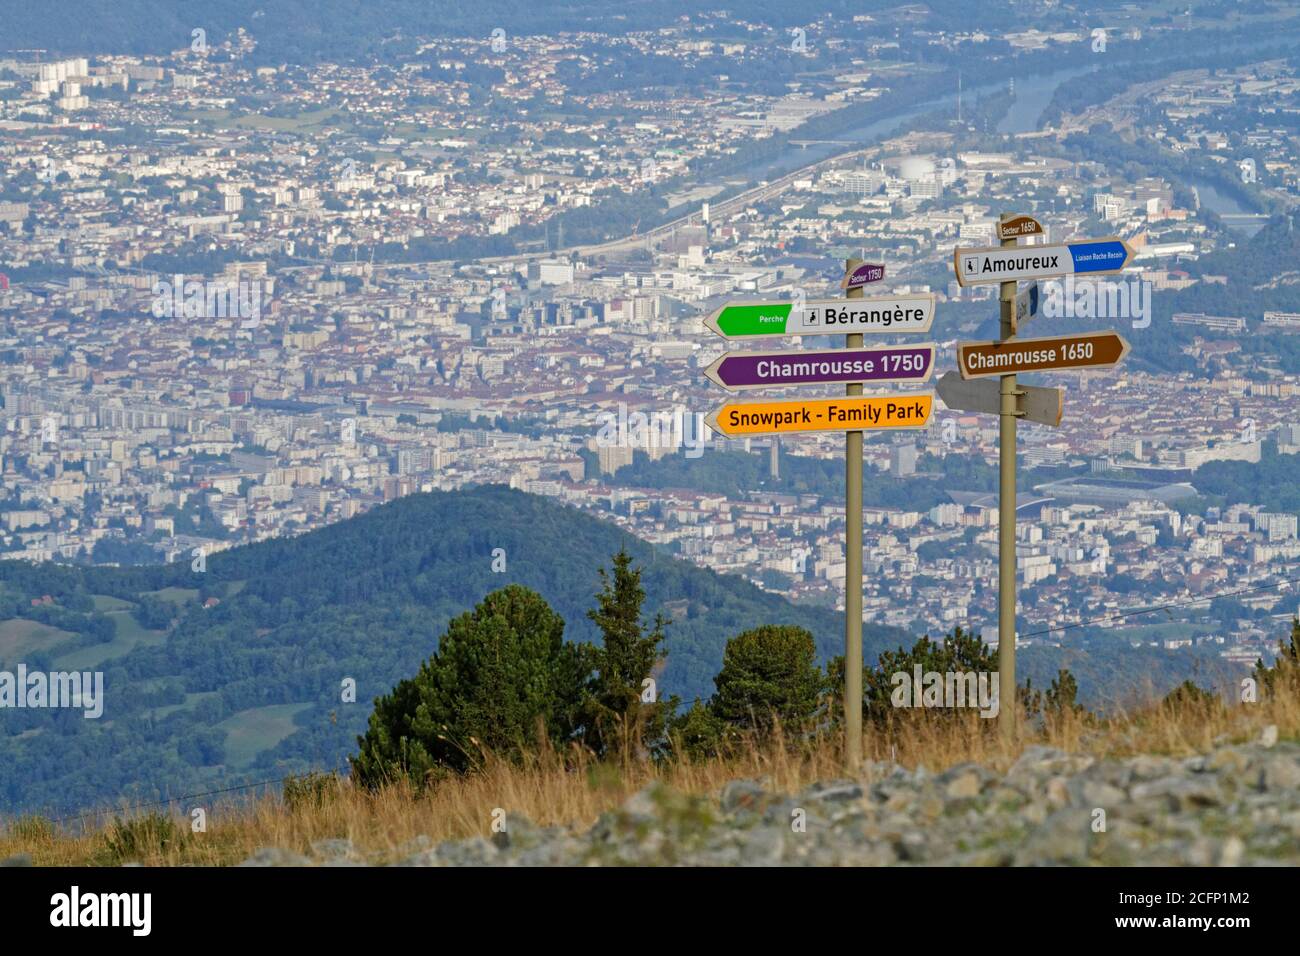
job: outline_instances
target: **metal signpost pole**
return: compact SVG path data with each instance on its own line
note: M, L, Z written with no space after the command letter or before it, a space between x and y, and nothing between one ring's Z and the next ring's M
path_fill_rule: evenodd
M1016 548L1016 508L1017 378L1015 374L1000 376L999 491L999 601L998 634L999 688L999 728L1004 740L1014 737L1016 724L1015 675ZM1017 329L1016 302L1017 281L1000 282L1000 342L1015 336ZM1003 247L1017 245L1015 237L1001 239ZM1002 217L1004 222L1013 217L1007 214Z
M863 658L862 567L863 539L863 431L849 431L846 437L846 546L845 591L845 756L848 772L855 774L859 770L862 756ZM846 347L851 349L863 347L863 334L857 333L846 336ZM846 276L851 275L862 263L862 259L850 258L845 261ZM863 394L862 384L847 384L845 396L854 396ZM861 298L864 290L860 287L847 289L846 298Z
M800 300L793 302L728 301L704 319L705 328L728 339L845 335L845 347L834 352L736 352L723 355L705 370L706 377L730 392L804 384L846 384L843 398L746 402L728 401L705 418L711 429L729 436L841 430L846 431L846 490L844 752L848 770L857 773L863 756L863 568L863 432L868 429L926 428L933 411L934 393L864 395L864 382L926 382L932 376L935 354L934 343L863 349L864 334L907 334L928 332L935 317L936 294L926 293L866 296L864 287L884 279L885 266L851 258L845 259L844 299ZM961 391L979 397L985 387L961 382ZM981 358L977 363L1006 362L1006 357ZM970 265L969 270L978 282L978 267Z

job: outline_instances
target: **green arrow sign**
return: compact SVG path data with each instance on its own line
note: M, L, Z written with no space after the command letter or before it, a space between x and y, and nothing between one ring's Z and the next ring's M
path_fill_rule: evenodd
M921 333L930 329L935 313L935 295L930 293L851 299L841 298L806 301L800 308L796 303L766 303L743 300L730 302L705 319L706 328L728 338L748 338L807 335L874 333Z

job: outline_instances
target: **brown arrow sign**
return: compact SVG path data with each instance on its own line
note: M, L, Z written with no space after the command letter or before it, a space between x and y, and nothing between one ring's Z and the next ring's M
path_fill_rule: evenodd
M1127 355L1130 345L1115 331L1025 339L1012 338L1002 342L967 342L958 344L958 366L963 379L1006 375L1027 372L1113 367Z
M1000 383L987 380L965 381L955 372L949 370L936 383L938 396L949 409L996 415L1001 411ZM1018 385L1016 390L1017 410L1026 420L1058 428L1063 415L1063 393L1061 389Z

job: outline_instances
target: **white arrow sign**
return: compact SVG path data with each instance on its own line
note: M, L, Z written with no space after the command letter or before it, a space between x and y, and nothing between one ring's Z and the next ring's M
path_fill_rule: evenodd
M1077 241L1062 244L981 248L971 249L955 248L954 253L954 266L958 283L963 286L975 284L1058 277L1072 275L1112 273L1122 271L1135 255L1134 251L1122 238L1111 237L1101 239Z

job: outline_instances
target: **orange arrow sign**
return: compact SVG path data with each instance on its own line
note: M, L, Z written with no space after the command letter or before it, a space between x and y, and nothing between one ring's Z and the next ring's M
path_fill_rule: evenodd
M958 366L963 379L1014 374L1026 372L1113 367L1127 355L1130 346L1117 332L1109 331L1053 337L1024 339L1012 338L1002 342L967 342L958 344Z
M705 418L709 427L727 436L739 436L824 431L856 431L895 428L923 428L928 424L933 408L933 392L911 394L863 396L785 401L727 402Z

